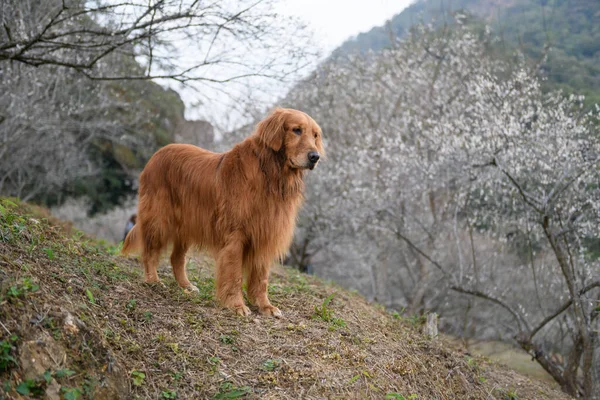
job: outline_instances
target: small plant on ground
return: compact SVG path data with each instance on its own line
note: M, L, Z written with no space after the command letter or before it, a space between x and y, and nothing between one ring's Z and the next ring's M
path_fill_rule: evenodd
M37 397L45 393L44 386L44 382L38 380L28 379L21 382L16 388L16 392L24 396L32 396Z
M16 335L13 335L7 340L0 341L0 371L6 370L13 366L17 366L17 362L15 358L11 355L13 348L13 343L18 339Z
M330 322L331 322L330 330L336 330L337 328L341 328L346 327L346 322L341 318L335 317L334 316Z
M50 370L46 370L42 375L42 377L46 383L47 384L49 384L52 380L52 374Z
M67 368L65 369L60 369L56 371L55 370L54 376L57 378L69 377L75 374L75 371L74 371Z
M422 326L426 321L426 315L416 314L414 314L410 316L405 319L414 327Z
M166 389L161 392L160 399L166 399L164 400L171 399L176 399L177 395L177 392L173 390Z
M333 299L336 293L334 292L325 298L320 306L315 306L314 311L315 309L314 317L322 319L324 321L329 322L333 316L333 311L329 307L329 305Z
M131 376L133 381L133 384L136 386L141 386L143 383L145 379L145 373L142 373L144 372L134 370L134 371L131 372Z
M224 344L233 344L235 341L234 337L233 337L229 335L221 335L219 338L220 342Z
M66 400L78 400L82 398L83 392L78 388L61 387L61 391L63 394L63 398Z
M386 400L414 400L419 398L416 394L412 394L407 397L395 392L388 392L385 397Z
M24 277L21 281L16 283L16 284L9 287L6 294L10 297L16 298L24 296L29 293L37 292L40 288L40 286L32 281L32 277Z
M114 255L119 255L121 252L123 243L121 242L120 242L116 245L107 245L106 244L105 249L109 254Z
M273 359L267 359L262 365L262 369L266 371L273 371L279 367L281 363L281 360Z
M468 356L466 357L467 363L470 367L471 367L473 371L477 373L481 372L481 368L478 362L473 358Z
M88 373L85 375L85 379L82 386L83 390L83 397L87 399L88 398L94 398L94 394L97 387L99 383L96 378Z
M346 325L345 321L341 318L335 317L333 310L329 306L337 292L334 292L325 298L320 306L315 306L314 310L313 319L320 319L326 322L331 323L330 330L334 330L339 327L345 327Z
M176 371L171 373L172 378L176 381L179 381L183 376L184 375L180 372Z
M304 292L309 292L310 288L307 280L305 276L300 273L295 274L290 274L290 281L291 285L284 285L282 289L284 293L297 292L301 293Z
M52 248L43 248L42 250L45 252L48 258L48 259L53 260L54 258L54 252Z
M402 309L398 311L393 311L391 314L393 318L399 320L403 318L403 315L406 310L405 306L404 308L403 306Z
M235 399L243 397L252 392L251 388L246 386L242 387L235 387L232 382L226 381L221 384L219 392L212 398L216 399Z
M221 360L219 357L215 356L207 358L210 365L210 370L212 374L216 373L221 362Z
M499 390L503 400L519 400L518 394L517 394L516 390L509 390L497 389Z
M85 292L88 299L92 304L96 304L96 301L93 294L90 289L86 289L86 291Z
M167 346L174 352L172 353L178 354L180 352L179 345L178 343L174 342L172 343L168 343Z
M194 297L202 301L210 301L214 299L215 286L214 282L214 278L210 277L204 278L196 277L198 278L192 279L199 291Z
M130 311L134 311L136 308L137 304L137 300L136 299L132 299L128 301L126 305L126 309Z

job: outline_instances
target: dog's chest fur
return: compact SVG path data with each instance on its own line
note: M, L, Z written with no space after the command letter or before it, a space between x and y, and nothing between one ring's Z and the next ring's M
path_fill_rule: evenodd
M298 211L302 202L304 185L302 171L288 168L276 153L267 153L257 154L252 151L249 155L240 154L237 166L221 171L228 182L236 182L224 199L235 218L238 223L230 228L242 230L246 238L248 251L257 254L267 262L277 257L283 257L289 248L292 240Z

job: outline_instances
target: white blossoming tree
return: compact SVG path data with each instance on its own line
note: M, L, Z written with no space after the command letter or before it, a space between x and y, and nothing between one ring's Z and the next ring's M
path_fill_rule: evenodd
M388 306L406 306L411 314L434 309L441 313L445 329L463 335L512 340L526 350L558 381L567 393L592 398L595 376L598 372L600 272L591 247L598 235L600 200L598 160L600 154L598 112L584 113L580 98L542 93L535 69L518 56L503 56L487 30L468 28L459 15L454 22L437 30L419 26L409 37L381 53L330 62L292 93L288 102L311 113L323 128L329 156L310 184L306 211L301 220L296 247L312 256L311 247L320 253L314 258L323 273L357 287Z

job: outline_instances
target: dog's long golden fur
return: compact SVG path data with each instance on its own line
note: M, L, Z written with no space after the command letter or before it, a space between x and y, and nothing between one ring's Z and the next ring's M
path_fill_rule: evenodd
M197 245L210 251L216 260L216 277L217 297L223 305L242 315L247 315L251 312L244 303L242 292L242 279L246 275L248 299L264 315L281 316L280 310L272 305L267 296L268 275L271 264L278 257L283 257L291 243L304 187L303 174L306 169L313 169L324 152L320 128L314 120L306 114L296 110L279 108L258 124L253 134L227 152L218 154L191 145L179 144L168 145L156 152L149 161L140 177L138 216L137 223L127 236L123 248L124 253L141 250L146 282L158 282L157 267L161 253L170 242L173 246L171 262L176 280L181 288L198 291L188 280L185 269L185 255L190 246Z

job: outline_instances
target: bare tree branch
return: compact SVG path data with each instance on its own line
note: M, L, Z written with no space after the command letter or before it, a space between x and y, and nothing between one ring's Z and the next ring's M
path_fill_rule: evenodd
M450 288L455 291L460 293L467 294L487 300L493 303L498 305L503 308L511 314L519 326L519 330L522 331L526 329L529 330L528 322L515 310L503 301L499 299L487 294L477 290L473 290L464 288L457 286L451 286Z

